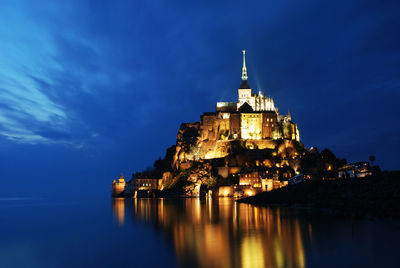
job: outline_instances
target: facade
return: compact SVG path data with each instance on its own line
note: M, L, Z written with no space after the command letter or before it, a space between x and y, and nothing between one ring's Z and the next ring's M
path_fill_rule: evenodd
M159 190L161 181L160 179L148 178L135 178L134 183L134 188L137 190Z
M247 80L247 70L245 62L245 51L243 51L242 81L238 91L238 102L218 102L216 105L216 111L205 113L201 116L200 123L200 141L207 141L230 140L238 139L247 140L262 140L285 139L300 141L300 135L296 124L292 122L290 112L286 115L280 115L277 107L275 107L274 100L261 92L254 94Z
M263 167L259 168L244 168L240 173L239 181L239 185L243 187L249 187L253 189L264 191L268 191L286 186L288 183L288 179L292 177L294 174L293 170L286 168L268 168Z

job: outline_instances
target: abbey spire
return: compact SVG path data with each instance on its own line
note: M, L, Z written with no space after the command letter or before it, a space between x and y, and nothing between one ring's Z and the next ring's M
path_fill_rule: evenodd
M245 55L246 51L244 50L242 50L243 56L243 60L242 75L242 80L247 80L248 76L247 75L247 70L245 60Z
M244 50L242 50L243 56L243 61L242 74L241 78L242 80L240 87L240 89L250 89L250 87L248 83L247 69L246 66L245 57L246 51Z

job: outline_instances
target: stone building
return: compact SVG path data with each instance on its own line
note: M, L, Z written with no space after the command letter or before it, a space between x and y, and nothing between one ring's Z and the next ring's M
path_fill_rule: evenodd
M126 182L122 174L121 174L119 179L118 180L118 181L114 179L112 183L112 192L113 196L118 196L123 195L124 192L126 187Z
M151 178L135 178L134 181L134 189L137 190L158 190L160 189L160 185L161 179Z
M288 183L288 179L294 175L293 169L287 167L285 168L280 168L274 167L270 168L262 167L255 167L253 168L243 168L240 173L239 182L239 186L247 186L255 189L259 189L263 191L268 191L286 186Z

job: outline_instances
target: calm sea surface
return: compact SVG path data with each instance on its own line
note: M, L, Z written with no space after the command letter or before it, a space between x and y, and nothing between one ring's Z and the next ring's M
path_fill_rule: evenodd
M283 208L265 208L244 204L238 204L229 198L213 199L184 199L180 200L158 199L106 199L79 201L36 200L18 199L0 199L0 267L180 267L392 267L400 267L400 222L393 220L353 220L316 212Z

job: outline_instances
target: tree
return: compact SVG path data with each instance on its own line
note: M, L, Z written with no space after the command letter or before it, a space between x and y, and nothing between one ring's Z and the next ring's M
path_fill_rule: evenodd
M372 156L369 156L369 160L370 160L372 167L375 160L375 156L374 155L370 155Z
M323 160L332 161L336 160L336 157L332 151L326 148L327 149L325 149L321 152L321 156Z

